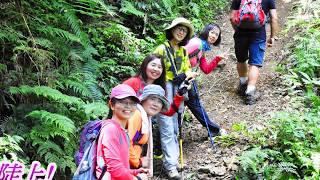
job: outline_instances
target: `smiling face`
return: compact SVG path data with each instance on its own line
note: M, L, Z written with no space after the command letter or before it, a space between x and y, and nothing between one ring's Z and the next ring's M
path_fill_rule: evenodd
M161 111L163 107L163 103L158 96L154 95L149 95L151 96L148 96L146 100L145 100L141 103L148 116L153 116L157 114Z
M219 28L218 27L214 27L214 28L210 30L208 34L208 38L207 40L209 44L212 44L216 42L219 36L220 32Z
M162 68L161 60L159 58L155 58L155 59L149 62L146 68L147 82L151 84L157 79L160 77L163 71L163 66Z
M128 98L118 99L114 102L116 103L111 103L110 107L113 112L113 116L114 116L119 120L128 120L133 114L133 113L136 109L137 102L132 99L131 97L126 97Z
M179 42L182 42L180 41L184 40L188 33L188 28L186 26L180 25L178 25L172 28L172 32L173 38Z

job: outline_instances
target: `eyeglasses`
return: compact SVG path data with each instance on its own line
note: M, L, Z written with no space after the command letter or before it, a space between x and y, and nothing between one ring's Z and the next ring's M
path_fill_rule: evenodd
M132 100L123 100L121 99L117 101L121 106L126 107L127 106L128 107L132 107L130 108L135 107L137 106L137 102L136 102Z
M188 28L183 26L177 26L176 29L181 32L182 31L184 33L188 33Z

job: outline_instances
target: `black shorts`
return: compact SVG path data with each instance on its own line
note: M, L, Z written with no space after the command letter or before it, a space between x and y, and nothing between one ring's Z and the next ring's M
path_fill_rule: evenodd
M265 52L266 44L266 40L262 39L257 39L253 37L241 36L234 36L235 46L234 45L236 57L238 62L243 63L247 61L249 58L248 64L253 65L260 67L262 67Z

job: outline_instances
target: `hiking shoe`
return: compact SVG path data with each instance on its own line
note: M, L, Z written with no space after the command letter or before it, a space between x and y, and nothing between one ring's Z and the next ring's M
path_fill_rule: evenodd
M260 97L261 97L261 93L260 93L256 90L248 94L246 94L245 100L245 104L247 105L251 105L255 104Z
M221 135L219 136L224 136L228 134L226 129L221 128L219 134Z
M177 167L177 171L180 172L181 172L186 169L188 169L188 168L186 164L183 165L183 167L181 167L180 163Z
M237 90L237 94L240 96L244 96L247 94L245 93L247 88L247 83L243 84L239 83Z
M173 170L169 170L168 173L167 171L169 179L172 180L181 180L182 178L180 174L178 173L177 169L171 169Z

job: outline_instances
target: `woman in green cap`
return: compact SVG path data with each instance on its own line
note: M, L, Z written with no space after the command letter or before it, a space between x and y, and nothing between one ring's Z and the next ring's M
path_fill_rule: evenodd
M180 17L173 20L172 22L165 30L167 41L157 47L154 53L160 55L164 57L166 74L166 86L167 98L171 104L173 100L173 96L176 92L179 86L185 77L190 78L195 78L197 75L197 73L191 71L191 67L186 49L182 46L185 46L194 33L194 29L190 21L182 17ZM178 120L178 114L183 112L181 112L183 108L183 104L182 104L178 113L171 117L160 114L158 119L161 143L162 151L164 155L163 164L165 168L170 179L175 179L179 180L181 177L177 170L178 166L179 152L179 145L177 137L179 131Z

